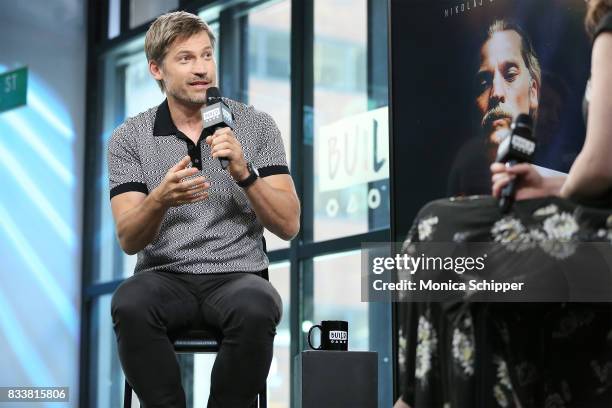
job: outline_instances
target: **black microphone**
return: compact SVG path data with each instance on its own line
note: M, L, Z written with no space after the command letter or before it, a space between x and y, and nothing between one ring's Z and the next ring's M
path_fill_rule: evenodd
M214 87L207 88L206 95L207 105L203 111L203 122L206 136L212 135L219 128L228 127L234 129L233 115L230 109L223 101L218 88ZM229 164L229 159L221 157L219 159L222 169L226 169Z
M526 114L519 114L512 123L510 133L500 144L497 153L496 162L506 163L506 167L511 167L519 163L532 163L534 156L536 145L535 139L532 132L533 126L532 118ZM498 203L502 213L507 213L514 202L516 190L516 178L508 183L502 190Z

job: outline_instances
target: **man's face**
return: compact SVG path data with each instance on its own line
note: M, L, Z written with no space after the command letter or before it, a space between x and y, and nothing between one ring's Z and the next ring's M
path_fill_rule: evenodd
M164 81L166 95L182 102L192 104L204 104L206 100L206 89L216 86L216 64L212 46L208 34L204 31L190 37L184 38L179 37L171 44L162 64L158 65L154 61L149 62L150 70L155 79Z
M538 84L533 80L521 54L521 37L517 32L510 30L494 33L481 48L480 59L481 63L476 78L477 93L476 105L480 114L481 126L491 146L496 146L506 135L514 118L521 113L526 113L530 114L537 110L538 102Z

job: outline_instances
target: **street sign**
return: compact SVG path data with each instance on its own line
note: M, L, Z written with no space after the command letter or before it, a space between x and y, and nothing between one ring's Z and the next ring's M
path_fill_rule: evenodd
M6 73L0 74L0 113L21 106L26 105L27 85L27 67L23 67Z

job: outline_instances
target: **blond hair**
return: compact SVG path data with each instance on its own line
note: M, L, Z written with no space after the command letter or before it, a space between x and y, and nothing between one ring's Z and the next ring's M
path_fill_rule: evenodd
M209 25L196 15L182 11L177 11L164 14L158 17L151 25L146 33L144 46L146 57L148 62L153 61L161 67L165 57L171 44L178 38L183 39L202 32L206 32L214 50L216 39ZM165 93L165 87L162 80L156 80L160 88Z

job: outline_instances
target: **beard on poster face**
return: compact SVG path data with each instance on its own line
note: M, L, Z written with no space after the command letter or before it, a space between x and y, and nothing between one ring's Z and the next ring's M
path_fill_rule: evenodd
M488 142L496 145L499 144L510 128L514 115L508 110L500 105L498 105L486 112L481 121L481 128L486 136Z

